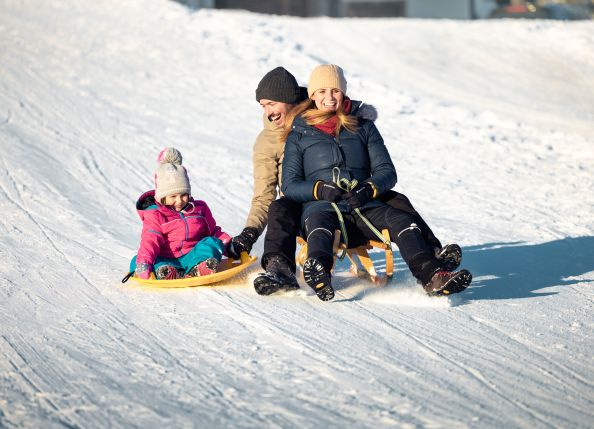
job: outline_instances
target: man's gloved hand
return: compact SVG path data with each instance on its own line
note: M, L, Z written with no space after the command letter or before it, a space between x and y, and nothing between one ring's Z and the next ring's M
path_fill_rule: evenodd
M233 238L229 244L228 251L228 255L235 259L240 259L241 252L245 251L249 254L251 251L252 247L257 240L259 236L257 228L252 227L246 227L240 234Z
M355 210L353 209L359 208L372 199L374 192L373 186L367 182L359 183L356 187L349 192L345 193L342 198L348 205L350 210Z
M141 262L136 264L135 273L136 277L140 278L141 279L145 279L145 280L150 278L150 275L154 267L150 264L145 262Z
M315 186L315 195L314 195L317 200L325 200L331 202L336 202L340 201L344 192L343 190L339 188L336 184L329 182L322 181L318 181Z

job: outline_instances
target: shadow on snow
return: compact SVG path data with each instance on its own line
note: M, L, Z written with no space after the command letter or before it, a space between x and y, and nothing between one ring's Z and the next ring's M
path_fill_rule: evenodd
M464 294L466 300L480 299L494 299L527 298L537 296L553 295L559 292L536 292L542 289L554 286L564 286L580 283L577 279L568 279L594 270L594 237L579 237L575 238L567 238L539 244L509 243L495 243L464 248L463 265L471 271L476 280Z
M570 278L594 271L594 237L578 237L576 238L567 238L539 244L528 244L520 242L500 243L492 243L464 248L461 268L466 268L472 272L474 279L470 287L459 296L465 301L476 300L516 299L558 294L556 291L537 291L554 286L565 286L579 283L585 280ZM372 253L370 256L379 267L385 264L382 253ZM396 261L399 271L409 272L399 257ZM398 287L400 280L395 278L389 287ZM359 299L364 295L359 294L351 299Z

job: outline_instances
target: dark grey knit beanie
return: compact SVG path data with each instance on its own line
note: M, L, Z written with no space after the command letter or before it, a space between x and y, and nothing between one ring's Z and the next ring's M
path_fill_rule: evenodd
M282 67L277 67L266 74L259 83L256 92L256 99L258 102L262 99L266 99L289 104L295 104L303 100L307 95L303 90L298 84L294 76Z

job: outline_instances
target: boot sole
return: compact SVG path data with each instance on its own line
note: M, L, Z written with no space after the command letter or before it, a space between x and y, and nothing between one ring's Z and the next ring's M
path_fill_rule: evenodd
M334 289L332 288L330 276L324 272L316 269L315 267L309 267L306 262L303 268L303 274L306 282L314 291L320 300L325 301L329 301L333 299L335 295Z
M472 280L472 275L469 271L465 270L461 270L458 275L445 284L443 288L439 290L429 293L430 296L447 296L464 291L470 284Z

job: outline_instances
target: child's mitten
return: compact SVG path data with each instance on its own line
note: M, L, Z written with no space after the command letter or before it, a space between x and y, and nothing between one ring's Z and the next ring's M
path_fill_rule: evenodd
M141 279L149 279L153 268L151 264L144 262L140 262L142 263L137 263L135 271L136 278L137 277Z

